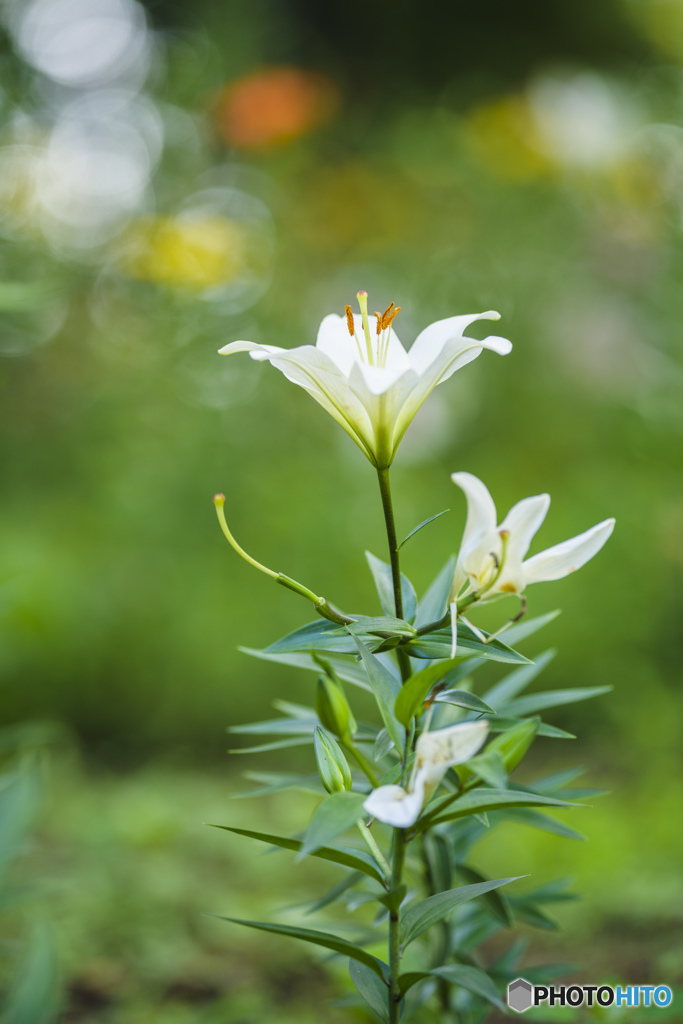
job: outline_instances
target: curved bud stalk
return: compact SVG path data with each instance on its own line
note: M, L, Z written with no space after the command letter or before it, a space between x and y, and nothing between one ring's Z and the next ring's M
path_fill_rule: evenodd
M338 612L329 605L325 598L317 595L303 585L283 574L270 569L249 555L237 542L228 526L224 511L225 496L221 493L214 495L213 501L222 532L235 551L246 561L255 568L274 579L278 583L299 594L313 603L318 613L323 617L340 625L344 625L353 622L353 619Z

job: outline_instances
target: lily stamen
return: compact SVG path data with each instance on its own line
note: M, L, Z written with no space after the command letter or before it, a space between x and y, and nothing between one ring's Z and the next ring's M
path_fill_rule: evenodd
M345 311L347 322L347 327L350 335L355 339L357 346L360 360L364 362L363 351L355 327L355 321L351 305L345 305Z
M370 365L375 365L370 332L368 314L368 304L367 306L368 295L366 291L358 291L357 298L360 308L367 349L368 359Z

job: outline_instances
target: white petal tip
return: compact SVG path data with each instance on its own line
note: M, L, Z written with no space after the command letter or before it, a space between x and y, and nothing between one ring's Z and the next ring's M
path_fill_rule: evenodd
M500 355L506 355L510 353L513 347L511 342L505 338L497 336L489 336L481 342L483 346L495 352Z
M496 311L487 311L480 314L480 319L499 320L501 319L501 314Z

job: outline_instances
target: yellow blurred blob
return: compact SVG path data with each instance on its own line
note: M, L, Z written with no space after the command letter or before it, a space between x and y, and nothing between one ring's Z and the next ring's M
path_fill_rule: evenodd
M463 124L463 137L466 145L474 157L496 176L513 181L531 180L551 174L554 166L540 151L542 146L533 112L524 98L520 96L510 96L475 107L467 116Z
M317 127L329 119L337 109L339 98L335 85L323 75L294 68L281 67L267 69L244 77L229 85L219 97L215 109L215 119L222 137L233 146L249 149L262 149L277 145L298 137Z
M676 60L683 60L683 0L642 0L635 2L630 1L625 4L632 17L648 40L652 43L665 55Z
M128 274L138 279L191 290L202 290L225 283L236 276L242 268L245 260L245 243L244 228L225 218L213 217L180 218L160 217L139 221L131 228L126 239L121 262Z

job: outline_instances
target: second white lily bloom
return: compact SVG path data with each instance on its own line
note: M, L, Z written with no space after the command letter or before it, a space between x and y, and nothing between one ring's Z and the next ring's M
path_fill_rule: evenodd
M443 729L422 733L417 742L413 785L407 791L398 785L382 785L371 793L363 804L365 811L382 822L398 828L408 828L416 822L423 808L431 798L449 768L465 762L475 755L485 741L489 726L487 721L480 720L472 722L460 723Z
M479 319L499 320L497 312L457 316L437 321L421 332L407 353L393 329L394 305L371 321L367 315L367 293L358 292L362 314L353 314L348 306L346 318L333 314L326 316L320 326L315 346L305 345L289 349L243 341L232 342L219 350L224 355L247 351L254 360L267 360L293 382L305 389L340 424L377 469L387 468L393 460L403 435L416 413L433 389L487 348L504 356L513 348L507 339L491 336L480 341L463 336L467 326Z
M550 503L550 495L543 494L523 499L513 506L501 524L497 526L497 512L492 497L483 482L469 472L452 473L452 480L464 491L467 501L467 518L457 562L451 596L455 599L467 585L466 593L477 591L487 597L497 594L521 594L529 584L560 579L579 569L601 549L612 533L615 523L614 517L607 519L581 534L525 559L533 538L545 519Z

